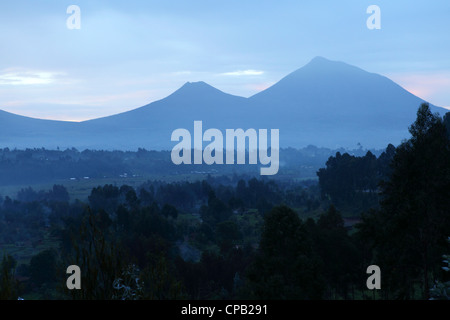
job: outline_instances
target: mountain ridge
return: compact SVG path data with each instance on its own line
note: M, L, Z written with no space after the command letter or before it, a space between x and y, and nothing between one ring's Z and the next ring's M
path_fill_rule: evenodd
M78 122L37 119L15 115L17 118L0 113L0 146L17 147L64 147L132 150L142 147L149 149L170 149L175 144L170 140L171 132L178 128L192 129L194 120L202 120L205 127L223 130L230 128L280 129L280 147L302 147L312 144L322 147L353 147L360 143L367 147L383 148L389 143L397 144L408 137L407 127L414 121L417 109L424 100L412 94L388 78L339 61L334 61L318 56L302 67L292 72L270 87L248 98L228 94L202 81L186 83L166 97L135 109L104 117ZM431 105L432 109L442 115L448 110ZM15 127L7 122L14 118Z

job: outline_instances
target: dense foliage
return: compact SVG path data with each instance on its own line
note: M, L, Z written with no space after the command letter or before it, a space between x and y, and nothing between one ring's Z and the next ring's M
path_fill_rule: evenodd
M0 198L0 246L5 252L0 267L0 299L55 299L375 299L440 299L448 297L448 267L442 264L442 256L450 251L447 240L450 233L450 116L440 117L431 113L427 104L423 104L418 110L417 119L410 127L411 138L396 147L390 145L378 157L369 151L359 156L338 152L327 160L325 168L318 170L319 184L311 181L258 179L234 174L211 177L196 181L171 182L150 180L137 187L108 184L93 188L86 200L71 199L65 186L55 185L48 191L36 191L31 188L23 188L15 198ZM382 289L375 292L366 288L366 268L373 264L378 265L382 273ZM66 267L78 264L82 274L82 290L68 290L66 286Z

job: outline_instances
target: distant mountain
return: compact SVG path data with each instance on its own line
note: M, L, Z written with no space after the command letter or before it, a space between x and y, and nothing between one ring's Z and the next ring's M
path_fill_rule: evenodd
M408 127L415 119L417 109L424 100L410 93L386 77L340 62L331 61L317 56L308 64L287 76L269 88L249 98L239 97L225 93L203 82L187 83L166 98L130 111L111 116L77 123L34 119L0 111L0 147L19 148L72 148L113 149L134 150L140 147L157 150L170 150L176 143L170 140L172 131L178 128L185 128L193 132L194 120L202 120L204 129L215 128L222 130L229 129L280 129L280 147L303 147L311 144L323 147L335 148L339 147L354 148L359 143L368 148L384 148L389 143L397 144L408 137ZM432 106L433 111L444 114L449 110Z
M407 127L416 119L416 112L423 100L415 96L384 76L367 72L361 69L342 62L331 61L321 57L316 57L304 67L290 74L271 87L251 97L251 102L266 111L264 117L270 118L273 125L283 128L284 145L306 145L311 141L320 146L335 147L354 147L358 142L367 147L383 148L388 143L398 144L403 139L408 137ZM434 111L443 114L448 110L431 106ZM269 112L275 105L277 112Z
M76 133L79 127L78 123L62 121L45 120L26 117L0 110L0 148L10 147L11 148L39 148L43 147L50 148L55 148L59 144L55 144L56 141L62 143L66 146L78 142L76 139L71 139L70 132Z

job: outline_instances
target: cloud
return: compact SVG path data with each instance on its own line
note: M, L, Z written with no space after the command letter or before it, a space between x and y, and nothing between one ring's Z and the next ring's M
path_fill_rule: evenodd
M131 108L128 104L132 105L137 103L136 107L139 107L147 103L152 95L152 90L138 90L140 91L127 92L112 94L108 93L104 94L85 94L81 97L73 96L61 98L51 99L47 99L40 102L45 103L63 105L74 105L104 107L112 108L119 107ZM136 102L141 101L143 102Z
M56 72L38 71L27 71L7 70L3 70L0 74L0 85L44 85L53 83L56 79L61 73Z
M412 73L394 73L387 76L413 94L435 105L447 108L450 96L448 90L450 86L450 72L441 71L439 72L426 72L410 74Z
M260 83L248 84L244 86L250 90L258 92L257 93L267 89L276 83L277 82L263 82L265 83Z
M432 73L398 74L392 74L392 78L404 84L409 87L416 88L417 91L426 92L426 94L434 93L443 89L447 89L450 85L450 73L444 73Z
M228 76L256 76L264 74L264 71L256 70L239 70L237 71L222 73L219 75Z

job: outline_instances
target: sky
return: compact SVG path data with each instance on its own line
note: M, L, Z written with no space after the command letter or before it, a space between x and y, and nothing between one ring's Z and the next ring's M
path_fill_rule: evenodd
M1 0L0 5L0 110L37 118L78 121L106 116L130 110L166 97L188 81L204 81L227 93L248 97L272 85L288 74L302 67L316 56L348 63L388 77L409 91L437 106L450 108L450 0L391 1L371 0L316 1L218 0L187 1L43 0ZM373 13L366 13L370 4L380 7L380 29L368 29L366 22ZM69 29L66 22L73 17L66 9L72 4L80 8L80 29Z

